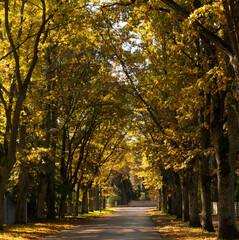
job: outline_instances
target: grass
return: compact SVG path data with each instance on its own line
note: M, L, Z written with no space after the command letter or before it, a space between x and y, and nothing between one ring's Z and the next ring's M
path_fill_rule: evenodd
M2 240L9 239L13 240L18 239L38 239L50 234L69 228L82 224L85 222L94 220L96 218L105 216L111 214L116 210L112 209L109 209L109 208L102 211L97 211L91 212L87 214L80 214L76 217L67 217L63 219L57 219L53 221L47 221L40 223L17 224L4 226L4 231L0 233L0 239Z
M193 228L188 226L188 222L183 222L179 220L175 218L177 217L165 214L164 214L159 211L155 209L151 209L150 208L149 213L152 217L153 221L161 234L164 240L204 240L208 239L213 240L217 239L217 228L218 227L214 226L216 232L212 233L210 233L202 231L202 228Z

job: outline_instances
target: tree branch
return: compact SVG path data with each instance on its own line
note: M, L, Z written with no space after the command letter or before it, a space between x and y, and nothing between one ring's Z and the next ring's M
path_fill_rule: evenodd
M232 54L232 50L230 46L222 39L211 31L205 27L199 22L197 20L194 22L194 26L198 27L199 29L200 34L209 39L222 49L227 55L231 56ZM174 10L186 19L186 18L190 17L190 12L189 12L172 0L161 0L162 2Z
M7 109L7 104L3 96L2 89L0 89L0 99L4 106L6 112Z
M11 30L9 23L9 0L5 0L5 26L8 39L9 39L10 45L14 55L14 58L16 66L15 65L16 77L18 82L19 88L22 86L20 70L19 56L16 50L16 47L12 37Z
M117 2L109 4L104 5L100 8L109 8L115 6L129 6L135 3L136 1L137 0L133 0L126 2L124 2L120 1L122 2Z

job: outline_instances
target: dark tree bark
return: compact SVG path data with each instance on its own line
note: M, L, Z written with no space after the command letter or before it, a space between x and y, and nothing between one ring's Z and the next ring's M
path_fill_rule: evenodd
M67 195L66 190L61 190L60 206L59 209L59 215L62 219L65 215L66 213L66 203ZM63 187L65 188L64 185Z
M46 127L47 134L46 135L46 146L44 147L51 149L51 154L48 154L47 161L48 168L47 171L48 184L47 193L46 203L47 205L47 218L50 219L55 219L56 215L55 208L55 170L56 166L55 165L56 145L56 141L54 137L55 133L54 131L51 131L51 129L56 129L57 125L57 112L56 107L55 107L53 102L47 104L46 108L47 112ZM54 78L55 74L53 70L52 61L52 55L56 54L54 50L56 46L54 44L52 47L50 46L46 48L45 58L46 64L47 62L46 77L46 81L48 81L47 92L50 93L50 91L54 91L55 89L55 81L51 80Z
M55 219L56 215L55 208L55 163L54 159L49 159L47 179L48 179L47 194L46 198L47 208L47 218L50 219Z
M223 133L223 129L218 127L213 129L213 134L216 156L217 163L218 169L218 195L219 201L218 205L219 217L219 239L235 239L239 238L239 235L236 226L235 221L234 198L234 185L235 161L238 150L239 143L238 134L235 130L238 126L237 119L237 114L235 110L231 107L228 112L228 120L229 136L225 136Z
M29 184L30 179L29 178L29 167L27 164L23 163L21 165L21 172L19 177L19 181L17 187L17 191L16 208L15 223L19 223L26 224L27 222L27 199Z
M167 213L171 215L174 215L173 206L173 198L172 194L171 194L167 196L167 206L168 210Z
M79 202L80 188L81 185L79 181L77 184L76 199L76 206L75 215L78 216L79 210Z
M161 211L165 213L169 212L168 211L167 199L168 193L168 178L167 173L164 169L162 172L163 177L162 181L161 196Z
M81 212L82 214L87 213L88 213L88 189L86 186L83 190L82 206Z
M163 182L163 185L161 191L162 195L161 193L162 199L161 197L162 202L161 209L162 212L166 213L168 212L167 197L167 189L166 185L164 185L165 183Z
M189 200L188 195L189 179L189 169L185 169L183 172L182 190L182 221L186 222L189 221Z
M212 223L212 217L211 198L211 177L209 173L209 158L207 157L202 158L204 159L200 159L200 179L201 185L200 183L201 188L201 192L202 210L202 228L207 231L209 232L213 232L215 231Z
M200 174L201 199L202 203L202 228L205 230L209 232L213 232L215 231L212 223L212 218L211 197L211 181L212 177L210 176L209 165L209 160L210 156L201 156L199 160ZM202 126L201 131L201 149L204 150L208 149L211 146L210 141L210 134L209 130ZM210 118L209 114L205 119L204 116L204 109L202 109L200 115L200 119L199 123L206 123L208 127L210 124ZM206 95L207 101L207 107L211 106L210 105L210 96Z
M166 171L167 177L167 185L170 190L170 191L167 198L168 206L168 214L172 215L176 215L176 189L175 180L174 171L173 173L172 169L170 169Z
M0 222L0 230L3 230L4 216L4 201L5 189L6 183L8 176L8 172L6 172L4 168L1 168L0 171L0 184L1 182L0 187L0 219L1 217Z
M182 190L181 185L180 178L178 173L174 173L175 177L176 193L176 213L177 219L181 219L182 217Z
M44 205L46 197L47 191L47 178L45 174L41 173L40 175L40 179L38 192L36 202L36 206L35 219L41 221L44 217Z
M103 198L102 209L105 209L106 207L106 197L104 195Z
M66 212L66 202L68 185L67 174L67 170L65 162L66 149L66 145L67 131L65 127L63 127L62 132L62 141L61 158L61 163L60 170L62 183L61 190L60 194L61 194L60 200L60 204L59 215L60 217L64 217L64 216Z
M120 194L121 200L121 205L127 205L128 204L127 199L127 192L124 179L122 179L121 182L121 187L120 185L121 189L121 196Z
M25 156L24 151L26 148L26 139L25 141L26 135L26 127L27 126L23 125L20 128L19 135L20 133L20 138L18 147L18 151L22 159L21 166L21 171L19 177L19 181L17 187L16 211L15 218L15 223L27 223L27 199L29 183L30 179L29 178L29 166L25 161Z
M161 199L162 197L161 190L158 190L157 203L157 209L160 210L161 210L162 206Z
M74 214L73 209L74 211L73 202L73 191L69 191L68 197L67 200L67 214L69 215L73 215Z
M100 200L99 191L99 187L97 184L94 188L94 199L93 204L94 210L100 210Z
M103 200L102 197L102 190L103 189L99 188L99 210L102 211Z
M200 158L199 162L200 168L200 181L201 191L202 211L202 228L207 231L209 232L213 232L215 231L212 223L212 219L211 198L211 177L209 171L209 156L205 156ZM210 134L208 130L202 127L201 132L201 139L202 137L201 145L202 149L207 149L210 145Z
M94 208L95 194L94 193L95 189L92 187L93 188L89 189L89 211L94 211L95 209Z
M199 215L198 202L198 174L195 170L194 172L194 166L190 166L189 169L189 186L188 190L189 200L189 225L192 227L201 227L200 219Z

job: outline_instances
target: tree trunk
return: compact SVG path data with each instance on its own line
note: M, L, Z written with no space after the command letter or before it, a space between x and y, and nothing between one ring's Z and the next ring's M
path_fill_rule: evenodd
M157 201L157 209L160 210L161 210L162 207L160 206L162 205L161 202L162 195L161 194L161 190L158 190Z
M163 213L167 213L168 212L167 199L167 187L166 187L164 182L163 181L162 191L161 189L162 195L161 193L162 198L160 199L162 199L161 203L162 201L161 208L162 206L161 210Z
M201 196L202 206L202 228L207 231L209 232L213 232L215 231L212 223L212 218L211 197L211 178L209 170L209 158L208 156L204 156L199 159L200 175ZM210 146L210 132L204 126L201 130L201 146L202 150L208 149ZM203 116L203 113L201 113L201 122L204 122L205 120ZM210 123L209 119L205 119L208 125Z
M102 208L105 209L106 207L106 198L107 197L103 196L103 201Z
M67 195L66 190L61 190L60 206L59 212L59 216L63 218L65 216L66 212L66 201Z
M5 170L4 168L0 168L0 231L3 230L4 218L4 200L6 184L8 177L8 173L7 171L3 171Z
M84 214L84 213L88 213L88 189L86 188L85 187L83 191L82 206L81 213Z
M201 188L201 192L202 210L202 228L207 231L209 232L213 232L215 231L213 227L212 221L212 217L211 198L211 177L209 173L209 159L208 157L204 157L200 159L200 179L201 185L200 183Z
M47 177L43 174L42 173L40 181L39 188L36 201L36 214L35 218L38 220L42 220L44 217L44 205L46 197L47 189Z
M93 186L89 191L89 211L93 212L95 209L94 208L94 204L95 196L94 192L95 190Z
M62 142L61 155L61 159L60 172L62 183L60 192L61 196L60 201L60 205L59 216L63 218L66 212L66 202L68 186L67 171L67 169L65 161L66 149L66 145L67 131L65 127L63 127L62 132ZM79 189L79 184L78 187Z
M235 108L233 106L229 108L228 115L228 137L223 134L222 129L214 128L213 135L214 142L216 155L217 164L218 184L218 195L219 201L218 206L219 228L219 239L235 239L239 238L239 234L236 227L235 221L234 198L234 183L235 163L238 153L239 142L238 133L238 117L237 119L238 114Z
M163 176L162 181L161 196L162 196L161 199L161 210L163 213L167 213L168 211L167 199L168 197L168 180L167 171L164 169L162 169L162 174Z
M189 180L189 170L187 169L183 171L185 172L183 174L182 189L182 221L186 222L187 221L189 220L189 197L188 190L189 184L188 186Z
M103 189L99 188L99 209L101 213L102 209L102 202L103 204L102 197L102 190Z
M17 187L16 211L15 218L15 223L22 223L26 224L27 222L27 198L29 183L29 165L25 162L25 158L24 149L26 149L26 140L25 142L26 136L26 125L21 125L19 133L20 137L18 147L18 151L21 157L21 171L19 177L19 181Z
M1 203L0 208L0 231L4 230L3 229L4 219L4 190L3 192L2 187L5 191L5 184L3 187L2 184L0 184L0 205Z
M51 106L47 106L48 112L46 122L46 133L45 148L46 148L51 151L51 153L49 152L45 158L45 162L47 163L47 184L48 182L47 191L46 203L47 205L47 218L50 219L55 219L56 215L55 210L55 160L56 144L54 140L51 137L50 129L56 127L55 120L55 114L53 110L52 112Z
M22 223L26 224L27 222L27 198L29 183L29 167L27 164L23 163L21 165L21 172L19 177L19 181L17 187L17 191L16 208L15 223Z
M48 167L47 172L48 183L46 203L47 205L47 218L50 219L55 219L56 215L55 208L55 162L56 148L55 131L51 131L51 129L56 129L57 125L57 118L56 113L57 111L53 101L49 102L51 103L46 104L47 115L46 120L46 134L45 147L52 151L50 155L50 152L46 158ZM46 70L46 81L48 82L47 87L47 92L50 93L50 91L54 91L56 83L53 79L55 75L53 69L51 56L57 53L54 51L56 46L54 45L52 46L48 46L45 50L45 60L47 65Z
M217 174L214 174L212 177L212 202L218 202L218 185ZM217 170L217 165L215 157L215 155L212 159L212 167L213 171L216 170Z
M167 201L167 205L168 207L167 206L168 210L168 214L173 215L174 215L174 200L172 194L170 194L169 196L168 194Z
M75 215L78 216L79 210L79 202L80 188L80 182L77 183L76 199L76 206Z
M166 170L166 174L168 174L167 181L167 185L168 185L170 190L170 194L168 196L168 214L172 215L176 215L176 204L177 206L176 199L176 190L175 177L174 173L172 169L171 169L167 171Z
M47 218L50 219L55 219L56 215L55 210L55 174L55 163L54 159L48 159L48 170L47 179L48 179L47 194L46 200L47 206Z
M127 205L128 204L127 199L127 192L124 179L122 179L121 182L121 205Z
M94 197L93 206L94 210L100 210L100 204L99 191L99 187L97 184L94 188Z
M67 214L69 215L73 215L73 201L72 203L73 197L72 199L73 195L72 197L73 192L71 190L68 195L67 204Z
M180 178L178 173L174 173L175 177L176 193L176 213L177 219L181 219L182 217L182 190L181 185Z
M210 232L214 232L215 231L213 227L212 220L211 197L211 178L209 170L209 160L210 156L201 156L199 160L200 176L201 197L202 205L202 226L203 230ZM211 95L209 94L205 94L203 91L201 94L202 97L206 98L206 103L204 107L202 107L200 111L199 124L204 125L210 126L210 114L207 114L206 118L205 116L205 109L210 107L211 101ZM211 145L210 131L205 127L201 127L200 136L201 137L200 141L201 149L203 150L207 150ZM203 38L203 42L206 47L210 48L210 44L204 39ZM207 52L208 59L210 59L210 52ZM210 66L208 63L208 70L210 70Z
M194 171L194 167L192 166L190 166L189 173L189 187L188 191L189 195L189 225L192 227L201 227L200 219L199 215L198 202L198 173Z

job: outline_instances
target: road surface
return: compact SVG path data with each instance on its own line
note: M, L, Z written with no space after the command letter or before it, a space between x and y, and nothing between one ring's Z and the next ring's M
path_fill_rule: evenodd
M54 234L41 239L44 240L61 240L65 239L70 240L70 239L89 240L118 240L116 239L125 240L158 240L162 239L159 233L152 222L149 216L146 212L147 208L143 207L127 207L123 208L118 208L117 212L114 214L106 217L100 218L94 221L66 230Z

